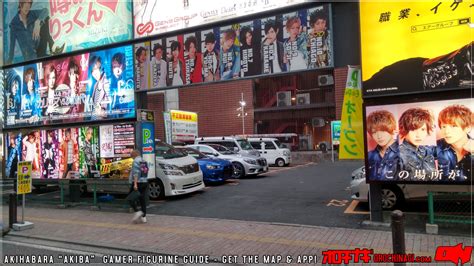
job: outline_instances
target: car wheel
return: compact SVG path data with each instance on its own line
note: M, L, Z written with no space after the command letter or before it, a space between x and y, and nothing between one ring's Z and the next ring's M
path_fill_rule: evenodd
M152 201L153 200L163 199L165 196L164 186L161 180L157 179L156 179L149 182L149 197Z
M382 187L381 194L382 192L382 208L388 210L393 209L402 205L404 201L404 198L402 193L398 187Z
M237 162L232 162L234 170L233 173L232 178L237 178L235 179L242 178L245 174L245 169L243 165L241 163Z
M279 158L276 160L276 165L279 167L284 167L285 165L285 161L283 159Z

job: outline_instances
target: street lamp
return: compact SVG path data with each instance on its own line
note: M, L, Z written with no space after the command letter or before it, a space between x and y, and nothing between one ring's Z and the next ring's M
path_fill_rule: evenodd
M245 135L245 118L248 114L245 111L246 102L244 101L244 97L242 92L241 95L241 101L239 101L240 107L236 110L240 112L237 115L237 117L241 117L242 119L242 135Z

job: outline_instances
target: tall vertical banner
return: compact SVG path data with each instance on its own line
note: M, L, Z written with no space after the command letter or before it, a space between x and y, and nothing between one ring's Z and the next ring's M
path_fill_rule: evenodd
M170 112L165 112L163 113L164 119L165 133L165 137L166 143L170 144L171 146L172 142L172 135L171 131L172 129L171 120L171 116Z
M341 129L339 159L364 159L364 140L363 121L362 104L361 81L361 71L359 67L355 67L349 66L348 70L348 74L344 96L344 100L342 109L341 124Z
M140 134L137 135L138 139L138 146L141 150L142 155L143 159L148 163L149 172L148 170L148 178L155 178L155 135L154 133L155 129L155 125L154 112L151 110L138 110L138 121L139 119L138 125Z

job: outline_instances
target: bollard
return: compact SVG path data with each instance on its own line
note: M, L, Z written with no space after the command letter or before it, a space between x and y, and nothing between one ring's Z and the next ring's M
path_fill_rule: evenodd
M13 228L13 224L16 223L17 223L17 198L16 193L12 193L10 194L9 195L9 228Z
M406 254L405 249L405 242L404 221L404 214L400 210L396 210L391 213L391 219L392 237L393 253L396 254ZM394 263L394 265L405 265L405 263Z

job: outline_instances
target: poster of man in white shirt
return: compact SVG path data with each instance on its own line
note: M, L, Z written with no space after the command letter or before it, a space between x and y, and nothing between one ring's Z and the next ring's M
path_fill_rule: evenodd
M150 49L152 49L151 54L153 56L151 60L151 66L152 84L153 88L162 88L167 86L166 81L167 72L166 51L165 52L166 47L163 46L163 38L158 40L152 41Z

